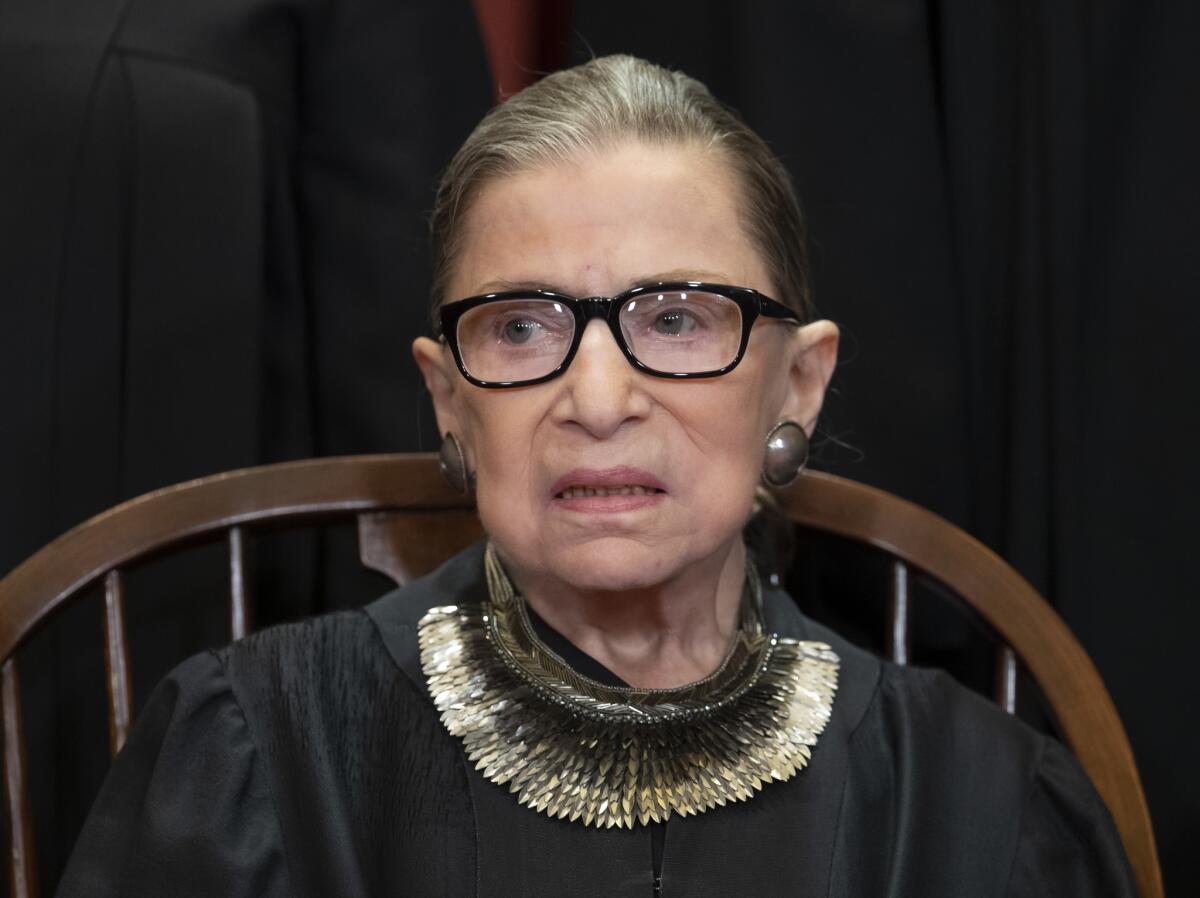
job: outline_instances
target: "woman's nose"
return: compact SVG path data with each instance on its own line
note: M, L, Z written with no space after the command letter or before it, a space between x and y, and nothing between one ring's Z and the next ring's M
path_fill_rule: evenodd
M649 401L640 384L641 375L625 357L606 323L600 320L592 320L586 326L577 352L563 379L564 393L559 411L562 420L579 425L596 438L603 439L613 435L626 423L643 418L649 410Z

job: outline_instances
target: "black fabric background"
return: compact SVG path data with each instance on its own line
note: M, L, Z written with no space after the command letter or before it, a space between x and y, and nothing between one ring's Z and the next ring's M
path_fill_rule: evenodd
M1200 481L1191 451L1198 433L1200 298L1200 117L1200 6L1188 3L891 0L774 2L577 0L575 22L576 58L626 51L684 69L736 107L786 161L795 177L811 228L818 309L843 327L845 343L825 417L822 467L908 496L967 528L1019 568L1058 608L1096 662L1130 734L1153 814L1169 895L1200 892L1200 862L1191 841L1200 810L1200 782L1191 759L1200 751L1199 692L1193 666L1200 574L1188 558L1200 525ZM845 583L809 612L854 631L861 598ZM960 632L937 627L921 663L954 651Z
M0 571L6 571L53 537L104 508L153 488L230 468L315 455L419 448L421 397L408 343L426 329L428 282L425 217L441 167L491 103L491 84L471 5L431 0L155 0L77 0L61 3L5 0L0 5L0 392ZM38 852L45 895L52 889L108 765L99 607L94 597L64 614L20 652ZM191 652L227 641L223 550L215 546L132 574L128 604L136 707L164 674ZM369 600L387 586L355 572L343 533L324 540L303 532L257 541L257 618L263 624Z
M685 69L741 110L792 168L810 220L818 307L842 326L845 341L816 464L906 495L966 527L1014 563L1057 605L1098 664L1129 730L1151 803L1170 894L1200 890L1200 864L1187 839L1200 811L1200 781L1192 771L1200 730L1190 713L1200 702L1190 663L1200 576L1188 560L1199 492L1191 450L1195 433L1200 129L1200 7L1187 3L884 0L773 2L576 0L572 46L576 58L622 50ZM232 467L309 455L433 447L406 344L423 326L427 278L423 220L437 171L489 102L483 52L468 3L274 0L144 3L116 0L52 4L5 0L0 9L0 421L0 572L91 513L150 488ZM92 600L75 608L22 651L43 887L52 886L106 765L98 607ZM136 702L183 655L224 640L222 554L212 549L138 573L129 587ZM365 602L382 584L353 572L348 534L264 537L257 547L260 623ZM840 547L804 546L792 578L812 580L807 610L865 641L877 640L878 580L834 575ZM920 602L918 661L956 664L972 635Z

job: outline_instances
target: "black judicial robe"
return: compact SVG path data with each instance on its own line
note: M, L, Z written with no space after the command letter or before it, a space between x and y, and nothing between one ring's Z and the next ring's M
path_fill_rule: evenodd
M429 606L480 601L486 594L481 548L476 545L431 575L367 607L269 630L183 663L155 691L97 800L60 888L59 896L322 896L653 896L657 876L662 896L822 895L833 896L1134 896L1131 874L1110 817L1082 770L1067 751L938 672L883 663L803 616L785 592L764 593L767 626L785 635L829 642L842 659L840 682L831 720L807 768L787 782L769 784L755 798L694 816L627 830L588 828L522 808L506 788L489 783L468 763L458 741L445 731L429 698L419 666L416 624ZM599 664L548 631L572 662L594 672Z

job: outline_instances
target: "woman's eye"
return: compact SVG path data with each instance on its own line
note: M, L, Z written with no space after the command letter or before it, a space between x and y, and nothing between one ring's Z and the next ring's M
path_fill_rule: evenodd
M519 345L524 344L534 337L541 328L539 323L530 319L512 319L502 324L502 335L504 340L509 343Z
M655 332L669 336L678 336L694 332L698 326L698 322L692 314L682 308L661 312L653 321L653 328Z

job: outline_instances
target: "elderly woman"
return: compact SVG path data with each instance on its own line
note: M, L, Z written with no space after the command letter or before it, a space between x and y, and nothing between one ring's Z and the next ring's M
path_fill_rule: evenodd
M70 865L61 895L205 896L820 895L844 896L1132 895L1129 870L1106 810L1068 752L935 672L889 666L803 616L786 592L762 584L742 535L765 487L788 483L801 469L836 358L838 330L811 310L802 222L788 176L760 139L694 80L629 57L606 57L549 77L493 110L460 149L443 179L433 219L437 339L418 338L412 349L435 402L447 478L475 496L488 539L429 576L358 611L274 629L185 663L156 691L104 788Z

